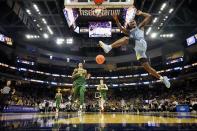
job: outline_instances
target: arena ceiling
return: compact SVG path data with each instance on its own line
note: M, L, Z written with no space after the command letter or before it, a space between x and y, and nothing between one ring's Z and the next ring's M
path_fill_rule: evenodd
M124 35L121 34L115 34L110 38L88 38L88 34L78 34L68 27L66 20L63 13L64 4L64 0L1 0L0 5L0 31L5 34L13 38L16 46L25 47L30 45L55 52L66 54L76 55L81 56L91 56L94 54L103 53L101 49L97 47L98 40L103 40L106 42L110 43L116 40ZM163 38L151 39L148 35L147 37L149 44L149 50L164 46L166 48L165 44L169 44L179 43L174 46L183 46L184 41L192 32L196 30L197 26L197 12L195 8L194 0L135 0L135 6L139 9L143 11L148 12L152 14L154 19L156 17L161 18L159 23L153 24L148 25L146 29L150 27L154 27L156 29L166 15L158 12L164 2L169 2L169 8L173 8L174 10L170 16L163 22L163 26L157 31L161 34L173 33L175 37L168 39L170 38ZM55 39L58 37L68 38L72 37L74 41L72 45L68 45L66 44L59 46L55 43ZM109 56L119 56L131 53L129 45L127 50L120 48L113 51ZM43 24L42 17L47 21L47 24L53 32L49 39L43 39L43 33L47 32L47 26ZM99 18L84 17L80 17L77 19L77 23L86 26L88 22L91 18L96 20ZM41 37L37 39L26 39L25 36L27 34L35 34ZM27 18L27 21L31 23L31 26L23 19L20 13L16 12L19 7ZM112 19L112 17L102 17L98 19L100 20L112 20L113 22L113 26L115 26L115 22ZM33 4L35 4L39 7L40 14L38 15L34 8ZM27 10L31 10L31 15L29 15ZM17 6L15 7L16 2Z

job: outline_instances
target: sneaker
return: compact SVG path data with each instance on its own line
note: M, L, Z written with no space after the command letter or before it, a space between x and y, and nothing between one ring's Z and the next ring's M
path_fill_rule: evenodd
M164 76L163 78L163 82L167 88L170 88L171 85L167 76Z
M99 41L99 44L102 49L103 47L104 52L107 53L112 49L109 45L107 45L101 41Z
M81 107L78 111L78 115L82 115L82 110Z

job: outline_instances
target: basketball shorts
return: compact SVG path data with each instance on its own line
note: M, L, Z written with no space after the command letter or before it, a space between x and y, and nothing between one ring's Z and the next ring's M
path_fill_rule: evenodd
M147 44L145 40L143 39L139 40L136 40L135 43L135 47L134 48L136 55L137 60L140 60L142 58L147 58L146 53L147 48Z

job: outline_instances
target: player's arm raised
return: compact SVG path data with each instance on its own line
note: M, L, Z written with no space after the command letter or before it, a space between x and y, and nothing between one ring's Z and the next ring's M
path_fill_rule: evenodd
M145 26L150 22L152 18L151 14L143 12L139 10L138 10L136 14L136 15L141 16L145 17L144 18L144 19L138 26L139 28L144 29Z
M116 22L116 23L118 27L124 34L128 35L129 34L126 28L123 27L120 22L117 15L114 15L113 17Z

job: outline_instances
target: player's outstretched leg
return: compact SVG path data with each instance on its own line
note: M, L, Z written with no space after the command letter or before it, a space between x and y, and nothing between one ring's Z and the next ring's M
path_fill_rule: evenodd
M107 53L110 51L111 51L112 48L116 48L126 44L128 44L129 40L129 38L125 36L125 37L122 38L116 41L110 45L105 44L104 42L100 41L99 42L100 47L103 48L104 52Z
M103 49L105 53L109 53L109 52L112 48L112 46L110 45L108 45L101 41L99 41L99 44L102 49L103 47Z
M167 88L170 88L171 85L167 76L162 77L161 75L157 73L155 69L152 68L148 62L142 62L142 66L143 66L145 70L158 79L159 79L164 83Z

